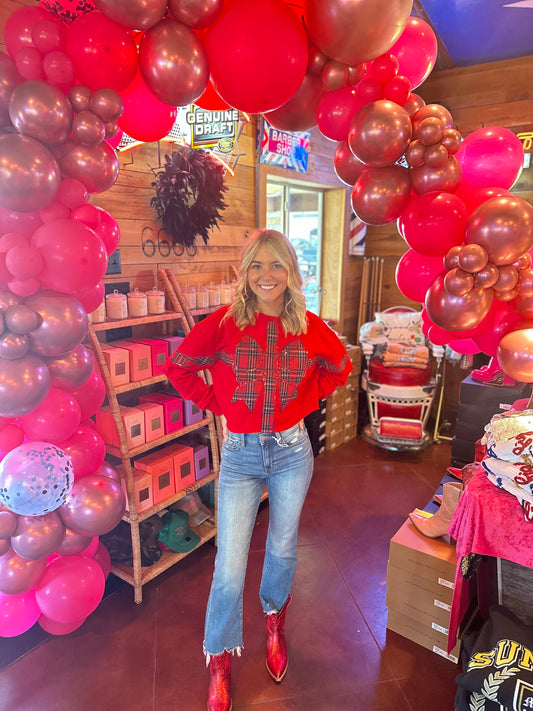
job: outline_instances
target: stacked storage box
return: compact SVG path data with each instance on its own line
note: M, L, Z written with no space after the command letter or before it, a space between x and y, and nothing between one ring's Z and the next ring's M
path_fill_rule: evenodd
M358 419L357 415L358 411L359 383L361 368L361 346L346 345L347 351L354 368L350 374L346 385L337 389L326 401L326 420L325 425L326 449L331 450L356 436Z
M459 643L448 656L446 652L448 631L457 560L455 546L443 538L432 539L424 536L407 520L391 540L387 574L386 604L388 608L387 628L456 663L459 651Z
M455 433L452 441L451 456L451 465L455 467L461 467L474 461L475 457L475 442L483 436L485 425L489 423L492 416L507 408L517 400L525 396L524 391L527 386L522 383L517 383L513 386L500 386L478 381L469 376L461 382Z

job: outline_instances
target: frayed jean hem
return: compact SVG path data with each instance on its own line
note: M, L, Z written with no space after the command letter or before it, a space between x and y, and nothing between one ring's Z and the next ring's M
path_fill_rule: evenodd
M203 645L203 652L205 656L206 660L206 666L208 666L211 658L215 656L219 656L225 652L227 652L233 656L235 654L239 657L241 656L244 646L237 646L233 648L229 649L225 649L221 652L215 654L209 653Z

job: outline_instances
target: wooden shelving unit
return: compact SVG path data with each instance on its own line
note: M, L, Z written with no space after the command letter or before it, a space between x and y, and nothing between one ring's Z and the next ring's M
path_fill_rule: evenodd
M116 425L119 441L119 447L106 445L107 452L121 461L125 479L129 509L122 518L131 526L133 566L113 563L111 569L113 573L133 586L135 603L142 603L142 586L216 536L216 493L219 465L219 446L214 417L210 412L200 421L154 441L132 449L128 448L119 408L119 399L123 394L168 382L165 376L161 375L115 387L113 383L102 350L98 334L113 329L138 326L148 324L154 327L154 337L158 325L162 328L168 328L170 322L180 322L186 335L195 323L194 317L214 309L196 310L193 315L183 299L179 285L173 274L160 270L157 277L173 309L159 315L93 324L88 326L88 341L96 357L99 369L106 386L107 399ZM132 459L141 454L161 446L204 427L208 428L209 432L212 469L210 473L190 486L142 512L138 512L134 492ZM141 561L139 523L178 501L186 495L210 483L215 483L215 509L212 517L200 526L193 529L200 538L200 543L191 551L185 554L171 551L164 551L161 559L152 566L142 568ZM205 372L204 377L209 378L209 374Z

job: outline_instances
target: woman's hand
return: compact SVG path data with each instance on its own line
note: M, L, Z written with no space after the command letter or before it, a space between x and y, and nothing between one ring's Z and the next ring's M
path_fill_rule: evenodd
M228 432L227 421L224 415L221 415L220 418L219 417L222 429L222 436L224 441L227 441L229 437Z

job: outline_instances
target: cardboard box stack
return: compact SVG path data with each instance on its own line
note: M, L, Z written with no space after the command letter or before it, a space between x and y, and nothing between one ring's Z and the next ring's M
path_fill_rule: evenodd
M357 432L359 385L361 366L361 347L347 344L346 348L351 361L354 367L349 376L346 385L337 389L326 401L326 416L325 425L326 449L331 450L356 436Z
M386 604L388 608L387 628L456 663L459 652L459 644L447 655L446 648L457 560L455 546L443 538L432 539L424 536L407 520L391 540L387 574Z

